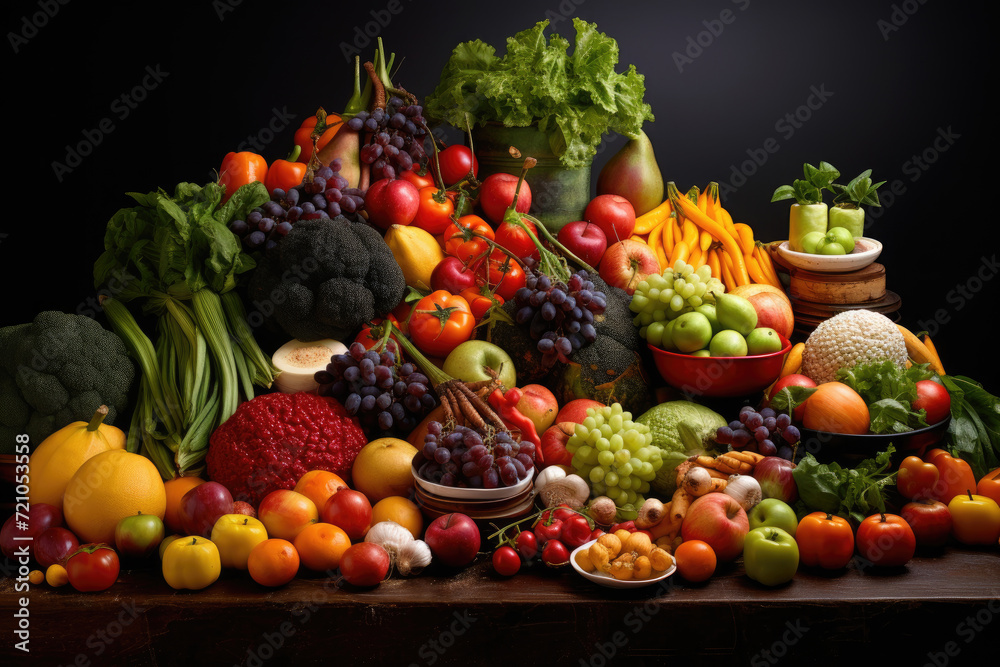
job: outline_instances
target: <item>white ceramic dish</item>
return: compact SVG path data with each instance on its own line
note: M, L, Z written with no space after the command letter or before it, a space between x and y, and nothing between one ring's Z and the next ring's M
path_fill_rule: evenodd
M570 558L571 566L581 575L591 581L600 585L611 588L639 588L660 582L673 574L676 570L676 565L672 564L670 568L656 577L640 580L623 580L617 579L610 575L596 572L585 572L576 561L576 554L581 551L589 549L597 540L592 540L572 551Z
M809 271L830 273L854 271L866 267L877 259L882 250L882 245L879 241L866 237L856 239L854 252L844 255L823 255L792 251L787 240L778 245L778 253L786 262L796 268Z
M502 500L514 497L527 489L532 483L533 475L525 478L513 486L507 486L490 489L450 487L438 484L422 478L417 474L418 468L417 461L423 463L422 455L416 458L411 466L411 471L416 484L426 491L439 497L458 500Z

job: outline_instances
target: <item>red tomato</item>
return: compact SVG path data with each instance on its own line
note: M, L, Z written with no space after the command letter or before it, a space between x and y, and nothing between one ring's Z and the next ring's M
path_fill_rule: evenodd
M827 569L839 569L845 567L850 561L854 552L854 534L851 525L841 517L821 512L814 512L804 517L799 523L795 533L795 539L798 545L801 564L809 566L817 566Z
M926 422L930 425L937 424L946 418L950 413L951 402L950 395L945 387L939 383L932 380L922 380L915 383L917 392L917 398L912 405L913 410L925 409L926 413Z
M504 545L495 550L492 557L492 563L494 568L497 573L503 576L512 576L519 571L521 564L521 559L517 552L510 546Z
M583 545L591 539L592 529L586 518L579 514L573 512L573 515L564 520L564 524L562 529L561 540L569 549L574 549Z
M77 590L83 592L102 591L114 584L120 571L120 563L117 553L106 543L89 543L81 546L74 551L66 561L65 566L70 584Z
M494 294L490 294L488 289L484 289L481 285L464 289L459 295L468 301L473 315L478 323L495 303L501 307L505 301L501 296Z
M517 551L525 561L529 561L537 555L538 551L538 541L536 535L532 531L524 530L519 533L515 541Z
M503 222L496 228L495 239L497 244L513 253L518 258L532 257L537 260L540 256L538 249L526 231L515 223ZM537 239L538 235L536 226L529 220L522 218L522 222Z
M908 456L900 462L897 474L897 488L901 495L908 499L927 498L931 497L934 487L937 483L941 473L934 464L924 462L919 456Z
M608 532L613 533L617 531L622 529L632 533L638 531L633 520L623 522L617 523L613 525L609 528Z
M524 271L520 264L499 250L494 250L490 255L487 262L483 262L479 267L478 272L481 282L493 288L494 293L502 297L505 301L510 300L519 289L525 286L526 278Z
M542 560L548 565L553 566L565 564L569 561L570 553L566 545L558 539L554 539L547 542L542 552Z
M519 177L508 173L501 172L488 175L483 181L480 190L479 203L487 218L497 224L501 223L505 213L512 203L518 184ZM525 180L521 186L515 211L526 214L530 209L532 200L531 189Z
M451 216L454 212L454 201L447 191L439 190L435 185L419 189L419 205L412 224L435 235L440 234L445 231L452 222Z
M769 404L771 398L784 388L789 386L816 387L816 383L810 378L801 374L789 374L777 380L771 388L766 398ZM802 403L795 408L792 416L795 423L801 424L806 405Z
M435 357L444 357L459 344L470 339L475 327L475 320L468 303L463 297L441 290L437 290L420 300L417 304L409 325L410 335L414 343L422 352Z
M856 543L859 554L877 566L899 567L911 560L915 552L916 540L912 528L901 516L890 514L875 514L863 520L857 529Z
M540 517L537 523L533 526L534 532L540 545L545 545L551 541L559 540L562 532L563 521L552 516L544 517Z
M419 189L435 185L433 177L427 169L415 163L409 170L405 170L399 174L399 178L410 182Z
M394 224L409 225L414 220L420 206L420 194L417 188L409 181L398 179L380 179L370 185L365 195L364 207L368 214L370 223L380 228L387 229Z
M332 524L339 527L347 533L352 542L362 539L367 532L371 525L373 513L372 506L367 497L359 491L350 489L342 489L329 497L320 512L320 517L323 522Z
M355 341L363 344L367 350L376 346L381 340L381 338L373 334L370 327L364 326L360 332L356 336ZM391 335L386 344L386 349L394 353L397 361L401 359L402 355L398 343ZM373 324L379 324L381 320L376 320Z
M378 544L371 542L359 542L349 547L342 555L339 567L342 574L349 583L356 586L376 586L388 575L391 559L385 548Z
M491 240L495 239L494 229L488 223L480 217L475 215L466 215L460 217L443 231L444 249L446 254L456 257L464 262L470 262L484 255L489 249L489 245L485 239L474 236L466 240L463 237L461 228L467 228Z
M463 145L451 145L438 153L437 160L440 165L440 173L445 186L451 186L467 178L471 169L473 177L478 173L478 161L468 147ZM430 159L430 164L434 166L434 160Z

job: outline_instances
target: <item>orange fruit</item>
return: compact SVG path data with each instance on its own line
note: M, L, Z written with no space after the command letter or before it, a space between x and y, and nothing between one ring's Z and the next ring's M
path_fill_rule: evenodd
M392 521L404 527L413 535L415 539L419 539L423 531L423 518L419 507L409 499L401 496L389 496L375 503L372 509L372 526L382 521Z
M714 573L717 563L717 558L715 552L709 544L701 540L690 540L681 543L675 550L674 557L678 573L685 579L691 582L702 582L708 580Z
M64 517L67 525L82 543L99 542L114 544L115 528L122 518L140 513L164 517L166 506L165 484L155 465L147 457L124 450L112 449L96 455L84 462L67 484L64 500Z
M284 585L293 579L297 573L300 562L300 556L292 543L286 540L278 538L271 538L259 543L250 551L247 564L249 574L254 581L265 586L275 587Z
M338 568L342 554L351 546L350 538L344 530L332 524L320 522L307 525L295 538L293 544L300 557L301 564L312 571L324 572Z
M324 470L310 470L301 476L293 490L310 498L318 508L322 508L330 497L340 489L349 488L346 482L338 475L332 472Z
M407 496L413 488L412 461L419 451L406 440L388 437L374 440L365 445L358 454L352 466L351 476L354 489L363 493L373 505L380 500L389 496Z
M179 516L180 501L187 491L205 482L206 480L193 476L176 477L163 483L166 496L166 508L164 516L165 526L170 530L176 532L183 532Z

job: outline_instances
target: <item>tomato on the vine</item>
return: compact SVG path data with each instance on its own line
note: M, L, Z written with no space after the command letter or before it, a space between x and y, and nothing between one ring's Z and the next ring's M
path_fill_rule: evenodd
M415 163L410 169L404 170L399 174L399 178L410 182L419 189L435 185L433 176L427 168Z
M574 549L583 545L591 539L592 529L586 518L580 514L575 512L570 516L563 520L563 526L560 540L570 549Z
M120 563L117 553L106 543L91 543L79 546L66 560L65 566L69 583L77 590L81 592L104 591L116 582L120 570Z
M496 294L490 294L489 290L482 286L465 288L459 294L468 301L471 310L477 322L481 320L495 303L501 306L505 303L504 298Z
M454 212L454 202L453 195L446 191L440 190L435 186L427 186L419 190L419 204L412 224L434 235L441 234L453 222L451 217Z
M493 250L487 260L480 264L478 272L482 281L493 288L494 293L503 297L505 301L510 300L519 289L525 286L526 278L524 270L519 263L500 250Z
M525 561L529 561L537 555L538 551L538 541L536 535L531 530L521 530L515 539L516 550Z
M489 248L488 242L482 238L475 236L465 239L461 228L466 228L491 240L495 239L494 231L487 221L476 215L466 215L460 217L446 228L443 233L443 248L446 254L456 257L464 262L468 262L485 254Z
M437 290L420 300L417 304L410 320L409 331L415 345L422 351L431 356L444 357L459 344L470 339L475 327L475 319L466 300L462 297L443 290Z
M533 527L538 543L544 547L549 541L558 540L560 539L563 527L563 521L555 517L552 513L546 512L539 517Z
M467 178L471 170L473 177L478 173L478 162L473 153L467 146L458 144L449 146L438 153L437 161L440 165L440 173L445 186L451 186ZM434 165L433 157L429 164Z
M365 325L357 335L354 340L361 343L367 349L371 349L380 343L381 337L374 334L369 326ZM394 337L390 336L386 343L385 349L392 351L398 361L402 358L400 346ZM378 325L382 320L376 320L372 323ZM395 318L391 318L396 325Z
M857 529L856 543L859 554L877 566L901 566L910 561L915 553L916 541L912 528L900 516L891 514L875 514L863 520Z
M504 545L495 550L492 557L492 563L494 568L497 573L503 576L512 576L519 571L521 564L521 559L517 552L510 546Z
M516 223L503 222L496 228L495 237L497 244L509 251L519 258L531 257L537 260L540 256L539 251L533 240L524 229ZM536 225L528 219L522 217L521 223L538 239L538 233Z

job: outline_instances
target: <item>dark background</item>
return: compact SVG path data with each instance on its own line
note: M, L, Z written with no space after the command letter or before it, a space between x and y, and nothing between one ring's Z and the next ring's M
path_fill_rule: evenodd
M730 185L723 204L765 241L787 238L787 202L770 204L772 190L800 176L803 162L830 161L848 178L869 167L882 186L883 207L867 233L883 242L889 289L902 296L902 323L932 333L949 372L968 374L983 381L996 366L986 330L997 300L994 203L987 158L994 148L991 80L986 73L996 47L984 3L948 3L916 0L814 3L716 0L712 2L509 1L502 3L387 1L340 3L253 3L236 0L190 3L89 3L80 1L37 0L6 5L4 65L6 107L7 205L0 232L0 268L5 291L0 326L29 320L40 310L91 311L91 265L102 250L104 224L117 209L130 203L123 193L173 187L179 181L207 182L225 154L249 137L286 123L261 151L269 161L286 155L296 126L319 106L337 111L350 95L354 66L342 50L357 40L363 60L374 53L361 36L367 24L404 63L396 80L422 98L432 91L451 50L461 41L480 38L503 51L504 38L548 16L554 31L572 38L573 15L595 23L620 44L620 68L633 63L646 78L646 97L657 119L646 127L665 178L685 189L714 180ZM59 180L53 167L89 135L101 141ZM796 128L783 119L807 104L816 89L826 93ZM595 162L594 174L625 141L610 134ZM144 99L129 109L119 98L145 82Z

